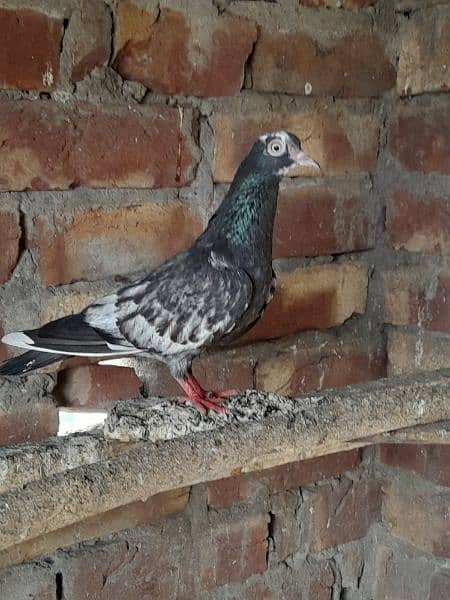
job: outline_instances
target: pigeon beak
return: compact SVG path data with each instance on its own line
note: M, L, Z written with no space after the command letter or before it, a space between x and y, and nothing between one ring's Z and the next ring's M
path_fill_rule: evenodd
M306 154L306 153L301 150L296 151L292 152L291 157L295 162L297 166L308 167L316 169L320 169L320 165Z

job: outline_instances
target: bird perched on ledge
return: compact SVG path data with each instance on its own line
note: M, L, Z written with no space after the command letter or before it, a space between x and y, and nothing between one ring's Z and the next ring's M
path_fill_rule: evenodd
M180 384L187 395L179 400L188 400L201 411L210 410L222 412L221 400L231 393L204 390L192 374L192 360L205 349L215 345L231 342L246 332L260 317L273 296L276 281L272 267L272 236L280 178L292 168L299 165L318 168L318 164L305 154L297 137L291 133L281 131L260 136L239 167L229 190L207 227L190 248L176 255L141 278L100 299L77 314L60 318L37 329L6 334L1 341L29 351L0 365L0 375L18 375L43 367L71 356L83 356L105 358L140 354L166 363L172 375Z

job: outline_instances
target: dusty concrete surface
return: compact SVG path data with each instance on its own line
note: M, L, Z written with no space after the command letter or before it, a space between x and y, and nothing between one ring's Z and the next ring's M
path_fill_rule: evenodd
M164 401L168 413L162 412L161 403L153 409L139 405L138 414L127 419L120 431L120 419L116 435L122 439L136 439L151 435L153 442L140 445L106 461L80 467L30 483L22 489L0 495L0 549L5 549L18 543L72 524L94 515L168 490L286 463L296 460L340 450L347 441L405 427L448 419L450 415L449 388L450 372L446 370L435 373L407 376L318 393L299 399L294 399L252 392L228 401L233 410L223 416L202 417L188 408L183 410L168 401ZM113 416L108 423L108 435L114 437Z
M225 401L223 405L228 409L227 413L209 413L205 416L188 404L182 411L176 401L154 398L117 402L107 419L104 430L106 438L127 441L145 440L155 442L172 439L194 433L213 431L223 427L244 424L251 425L265 420L278 418L292 420L301 417L307 425L326 429L342 414L340 410L348 410L350 415L368 408L363 427L367 430L378 428L378 433L404 427L415 412L417 423L426 422L427 402L435 400L430 383L435 377L445 386L445 382L450 375L450 371L446 370L437 375L411 376L348 387L343 390L335 390L316 393L300 398L294 398L249 390ZM356 437L349 432L356 424L343 421L341 425L340 441L350 441ZM403 413L398 419L392 418L393 402L398 397L396 412L401 408ZM442 397L442 410L450 410L450 398ZM408 399L407 407L404 398L407 393ZM421 395L425 390L427 397Z
M101 461L126 450L130 445L107 440L99 430L87 433L81 433L68 436L50 438L39 443L29 444L21 444L16 446L0 448L0 494L18 488L22 487L31 481L37 480L84 465Z

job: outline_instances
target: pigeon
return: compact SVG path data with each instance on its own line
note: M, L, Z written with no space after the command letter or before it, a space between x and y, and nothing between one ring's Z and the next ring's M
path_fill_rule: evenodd
M284 130L260 136L238 168L229 190L204 231L188 249L177 254L139 279L134 280L83 309L80 313L60 318L35 329L7 334L2 339L3 343L28 350L23 354L0 364L0 375L6 376L23 374L69 357L82 356L104 359L120 356L142 355L165 363L186 394L179 400L188 401L203 413L207 411L224 412L222 401L234 391L206 391L192 374L192 361L205 349L233 342L251 328L261 316L274 294L276 279L272 266L272 237L280 179L295 166L318 168L318 164L303 151L299 138Z

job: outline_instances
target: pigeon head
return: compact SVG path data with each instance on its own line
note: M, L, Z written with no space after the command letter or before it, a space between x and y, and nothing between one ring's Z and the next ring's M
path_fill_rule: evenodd
M301 143L297 136L292 133L284 131L279 131L261 135L254 145L248 157L253 164L253 167L272 175L281 176L285 175L294 167L299 166L319 168L319 165L302 150Z

